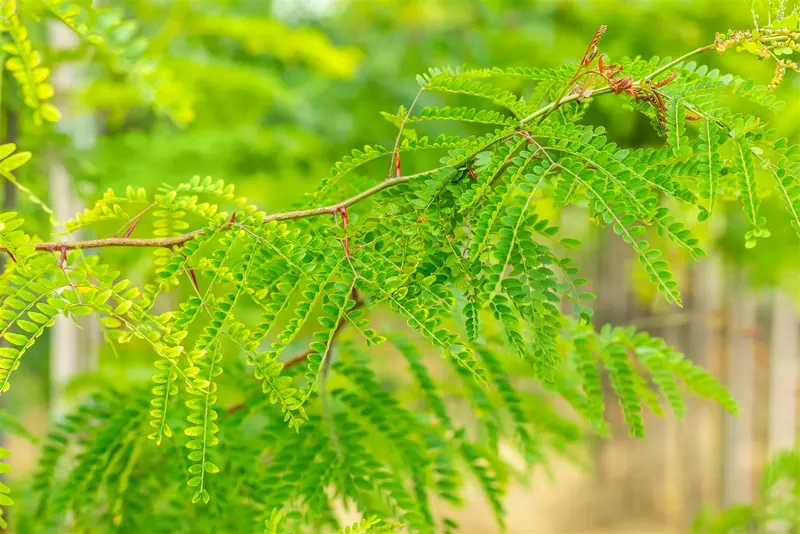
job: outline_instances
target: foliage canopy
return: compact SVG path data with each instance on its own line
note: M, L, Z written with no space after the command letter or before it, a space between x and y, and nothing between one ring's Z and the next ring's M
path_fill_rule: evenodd
M247 531L263 524L266 532L340 529L334 506L354 505L365 519L343 532L390 531L398 524L419 532L456 532L459 525L434 509L434 500L458 506L468 477L478 482L503 529L503 493L516 468L500 454L500 443L511 441L529 470L571 450L590 430L606 436L604 378L608 379L632 436L644 436L643 411L685 413L683 388L737 411L736 403L716 379L659 339L629 328L592 324L591 298L569 252L581 244L539 213L539 203L578 207L597 225L607 225L634 249L640 266L667 302L681 306L681 293L656 240L698 259L705 254L685 218L688 212L701 222L714 215L718 202L737 198L749 225L745 238L748 248L771 235L758 208L769 183L800 234L800 147L777 137L762 118L736 111L740 98L768 110L781 109L771 92L796 65L789 57L800 45L797 13L776 13L767 26L717 35L714 42L676 58L610 58L600 50L605 26L596 32L579 64L557 68L432 69L418 77L419 93L411 106L383 116L399 129L393 144L364 146L335 163L328 177L294 211L266 213L219 179L196 177L149 191L133 183L123 191L110 189L92 206L63 224L65 239L53 242L28 231L17 212L0 214L0 245L9 258L0 282L0 384L5 393L26 353L58 317L96 316L108 343L134 345L153 354L156 371L149 387L100 392L63 420L48 437L34 482L40 531L60 532L68 520L76 530L148 532ZM175 91L175 79L146 56L147 42L136 37L136 25L113 12L60 1L42 0L39 7L83 37L112 68L130 79L156 109L179 122L192 119L191 107ZM0 19L6 68L18 82L23 100L36 123L59 120L48 69L32 46L15 1L5 1ZM631 112L645 114L664 141L661 147L634 150L617 146L603 126L586 124L586 111L599 98L619 98ZM776 61L775 78L765 86L697 64L693 57L732 48ZM49 209L13 176L32 155L11 143L0 146L0 173L43 210ZM130 280L113 255L116 247L152 248L152 267L143 280ZM432 92L465 96L474 106L423 106L424 96ZM437 134L444 120L481 127L479 135ZM442 155L437 167L406 173L423 150ZM387 360L401 362L408 374L389 382L378 377ZM452 397L472 407L474 422L451 414ZM508 78L524 81L522 94L503 88ZM93 230L105 238L78 240L71 233ZM442 366L427 360L423 346L441 353ZM0 485L0 504L12 504L6 487Z

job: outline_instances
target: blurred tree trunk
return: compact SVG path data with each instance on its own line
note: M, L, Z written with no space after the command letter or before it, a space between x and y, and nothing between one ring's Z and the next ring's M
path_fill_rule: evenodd
M96 367L96 340L97 325L95 317L89 317L82 321L83 333L68 318L58 317L52 329L50 352L51 413L58 418L70 407L65 396L65 389L69 382L79 373L89 371ZM52 79L56 92L55 103L62 113L62 120L59 124L59 128L69 135L76 146L84 145L91 140L91 133L87 136L86 130L78 127L81 118L71 113L69 91L79 86L80 80L80 71L78 66L73 63L61 63L54 71ZM81 209L74 193L72 181L64 165L55 154L51 156L49 181L51 205L57 219L63 221L70 219ZM54 23L49 26L50 44L55 49L67 49L76 46L76 38L72 30L60 23Z
M668 524L678 527L683 527L684 499L687 488L687 474L685 462L686 458L682 447L685 436L685 421L680 420L665 408L666 413L664 422L655 421L651 428L657 425L663 427L661 432L664 453L663 466L663 490L664 516ZM663 326L661 336L668 344L681 351L685 350L685 344L683 338L684 329L680 324L673 323Z
M684 458L686 462L685 469L690 476L685 497L687 519L693 519L704 504L719 505L720 481L715 467L720 447L720 440L723 412L717 404L691 396L687 401L687 414L686 425L691 431L686 433ZM721 303L723 272L721 261L717 258L709 258L695 265L692 273L691 320L689 325L687 355L694 362L718 377L722 376L721 354L722 342L722 314Z
M797 396L798 380L800 380L798 358L798 318L795 304L783 291L775 290L772 303L771 334L769 372L768 436L767 453L771 456L780 450L797 446Z
M630 498L642 496L633 490L633 459L626 453L633 444L629 443L628 430L623 420L618 402L608 402L606 415L612 435L611 439L597 441L594 450L594 463L599 500L596 507L598 521L603 522L615 519L626 506L630 506ZM622 325L629 320L629 306L630 264L631 251L629 246L613 232L612 227L604 227L595 232L595 264L596 272L588 279L593 279L596 285L593 290L597 296L595 304L595 327L599 329L605 324ZM607 399L615 399L608 377L603 377L603 390Z
M728 356L726 377L729 390L740 406L740 413L735 416L726 414L723 448L723 472L722 505L727 506L751 502L754 495L753 465L754 461L754 420L756 356L755 336L756 332L756 301L749 289L746 276L742 267L733 267L734 271L730 277L729 298Z

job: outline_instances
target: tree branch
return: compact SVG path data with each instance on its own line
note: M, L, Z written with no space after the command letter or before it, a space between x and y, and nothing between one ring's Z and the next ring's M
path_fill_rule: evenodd
M614 87L610 85L602 88L591 90L589 95L581 94L571 94L557 100L539 109L530 115L524 118L520 122L520 126L540 116L546 115L565 104L581 99L585 99L593 96L610 93L614 91ZM644 77L648 81L667 71L673 67L696 55L714 48L714 44L710 44L693 50L666 64ZM633 82L632 87L641 87L641 81Z
M202 228L178 236L163 238L136 238L116 237L66 242L43 242L35 244L35 250L40 251L55 251L117 247L157 247L170 248L179 247L204 232ZM384 190L415 178L435 172L445 167L440 167L411 175L389 178L345 200L331 205L308 209L291 211L267 215L263 219L264 224L273 221L293 220L328 214L333 214L344 208L351 206ZM222 224L224 229L235 223L230 222ZM0 247L0 251L8 253L6 247Z
M68 242L43 242L34 244L37 251L55 251L117 247L161 247L170 248L179 247L201 234L203 230L199 229L178 236L163 238L143 238L115 237ZM264 217L263 222L299 219L327 214L334 214L340 211L386 189L418 177L430 174L444 168L445 166L406 176L392 176L390 171L389 178L339 203L321 207L273 214ZM587 95L570 94L541 108L530 115L520 120L520 128L532 120L546 115L560 106L579 99L587 98ZM714 48L714 44L695 49L660 67L645 77L646 82L693 56ZM592 90L589 97L614 92L614 87L612 85ZM402 128L414 106L413 103L401 126L401 131L398 135L392 155L392 162L396 156L397 147ZM0 246L0 252L10 253L6 248ZM634 87L641 86L641 81L633 82ZM233 222L223 224L222 228L228 228ZM415 104L422 92L421 90L415 99Z

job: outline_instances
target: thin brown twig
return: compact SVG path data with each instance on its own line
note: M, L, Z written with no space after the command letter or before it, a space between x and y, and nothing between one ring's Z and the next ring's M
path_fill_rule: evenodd
M586 95L571 94L557 100L539 109L520 121L520 127L537 118L550 113L561 106L574 101L613 92L615 87L610 86L607 86L595 89L590 89ZM693 50L675 59L660 67L644 77L644 80L649 81L690 58L695 55L714 49L714 44L710 44ZM641 87L640 81L632 82L632 87Z
M205 229L198 229L181 235L163 238L135 238L113 237L76 241L64 243L56 242L43 242L34 244L35 250L52 252L63 249L72 250L117 247L131 247L172 248L179 247L203 233ZM261 220L265 223L276 221L294 220L327 214L332 214L357 203L388 188L437 171L440 167L434 169L410 175L387 179L345 200L331 205L308 209L291 211L267 215ZM234 223L226 222L221 227L226 228ZM5 248L0 246L0 252L10 252Z
M173 248L181 246L204 232L203 228L177 236L165 238L121 238L115 237L77 241L67 243L49 242L35 243L35 250L53 252L64 247L69 250L115 247L156 247ZM339 203L321 207L273 214L265 216L263 222L300 219L325 214L333 214L392 186L407 182L414 178L435 172L445 167L440 167L411 175L391 177ZM537 118L548 114L560 106L579 99L582 95L567 95L539 109L530 115L520 120L520 127ZM697 54L713 49L716 45L712 44L695 49L664 65L645 76L645 80L649 80ZM613 87L607 86L591 90L589 95L583 97L599 95L613 92ZM397 152L400 136L398 135L393 153ZM11 253L4 247L0 247L0 252ZM222 228L227 228L230 223L225 223ZM632 86L638 86L639 82L634 82ZM417 98L422 94L421 90Z
M310 355L312 351L310 349L298 354L289 360L284 364L284 369L288 369L302 362Z
M425 89L424 87L421 87L411 104L401 122L395 141L389 166L388 179L400 177L401 176L400 157L398 150L403 131L409 119L414 108Z

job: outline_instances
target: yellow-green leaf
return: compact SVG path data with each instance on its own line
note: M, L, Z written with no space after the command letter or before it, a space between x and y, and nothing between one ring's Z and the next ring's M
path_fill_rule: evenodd
M28 342L28 338L20 334L7 332L3 336L12 344L18 346L23 346Z
M0 172L4 172L3 173L12 171L18 168L30 160L31 156L31 152L19 152L1 161L0 162Z
M41 105L40 112L44 119L50 122L58 122L61 117L60 111L56 107L49 103L45 103Z

